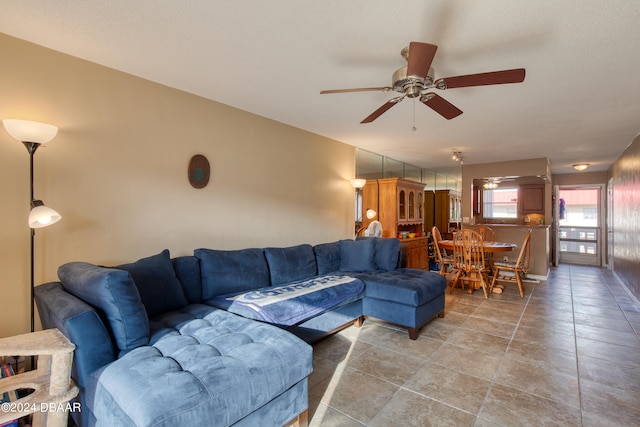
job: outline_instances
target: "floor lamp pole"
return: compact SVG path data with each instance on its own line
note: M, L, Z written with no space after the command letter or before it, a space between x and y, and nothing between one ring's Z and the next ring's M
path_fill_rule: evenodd
M35 228L30 228L30 326L31 332L34 332L35 328L34 288L35 284L34 276L35 272L34 263ZM32 142L23 142L29 153L30 159L30 210L33 206L34 196L34 155L40 144Z

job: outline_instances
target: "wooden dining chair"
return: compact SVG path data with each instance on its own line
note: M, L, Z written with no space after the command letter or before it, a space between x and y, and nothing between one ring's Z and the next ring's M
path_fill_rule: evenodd
M454 264L453 256L448 254L444 249L440 247L439 243L442 239L441 234L437 226L432 226L432 235L434 246L434 250L436 259L436 263L440 266L439 273L444 276L447 274L448 268Z
M530 269L530 239L532 231L530 228L525 235L524 242L516 262L512 262L496 261L493 263L494 271L493 279L490 286L489 291L492 292L497 281L506 282L513 282L517 283L519 289L520 297L524 298L524 291L523 278ZM500 278L500 273L505 271L508 271L514 273L511 275L504 275Z
M475 288L475 283L480 282L485 298L488 299L489 286L488 269L485 259L485 255L482 236L478 233L469 229L464 229L455 233L454 240L454 266L458 271L451 285L450 294L459 282L464 290L464 281L472 282L468 293L472 293Z
M473 230L480 234L485 242L495 242L495 233L493 229L485 225L478 225L473 228Z

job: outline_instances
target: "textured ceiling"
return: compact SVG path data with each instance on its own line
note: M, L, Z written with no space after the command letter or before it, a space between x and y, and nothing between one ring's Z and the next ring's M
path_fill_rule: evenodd
M186 1L164 0L0 0L0 32L183 90L421 167L437 169L451 165L451 151L462 151L466 164L545 157L549 158L553 173L573 172L572 163L591 162L591 170L606 170L640 131L640 2L633 0L400 0L269 0L200 0ZM524 83L437 91L465 113L448 121L418 102L407 98L369 125L358 123L395 94L376 92L319 95L320 90L391 85L392 72L406 64L399 52L412 40L439 45L433 64L437 78L521 67L527 71Z

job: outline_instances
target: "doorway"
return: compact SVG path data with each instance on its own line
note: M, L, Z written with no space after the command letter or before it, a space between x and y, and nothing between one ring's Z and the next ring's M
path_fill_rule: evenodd
M566 263L602 266L604 249L603 244L603 197L604 185L591 185L587 186L556 186L556 207L555 211L557 228L556 239L556 246L560 263Z

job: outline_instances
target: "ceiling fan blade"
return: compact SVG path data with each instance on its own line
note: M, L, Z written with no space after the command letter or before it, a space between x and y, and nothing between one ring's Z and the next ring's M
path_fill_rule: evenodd
M434 93L425 93L421 98L421 102L448 120L456 117L463 113L463 112L446 100L438 95Z
M426 78L437 49L437 46L432 44L417 42L411 42L409 46L408 60L407 73L407 77L414 77L423 80Z
M361 124L370 123L377 119L380 116L392 107L401 101L405 97L403 96L391 99L384 104L363 120L360 122Z
M359 88L345 89L327 90L323 90L319 93L321 94L325 94L344 93L354 92L377 91L388 91L393 89L390 87L372 87L370 88Z
M519 83L525 80L525 68L520 68L518 69L507 70L499 71L451 77L440 79L434 83L438 89L444 89L488 85L492 85L514 83ZM444 82L444 87L440 87L439 82Z

